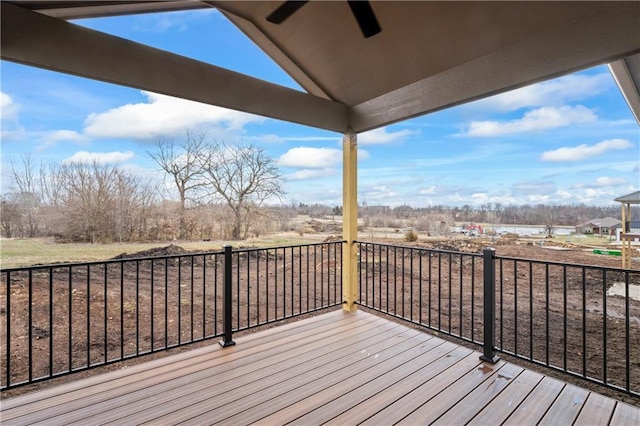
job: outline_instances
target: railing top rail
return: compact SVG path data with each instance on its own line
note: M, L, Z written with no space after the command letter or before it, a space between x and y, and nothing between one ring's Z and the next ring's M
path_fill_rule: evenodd
M628 269L619 267L577 264L561 262L544 260L513 257L496 255L495 258L497 260L505 260L521 262L526 262L538 264L544 264L556 266L563 266L572 267L593 269L600 270L609 270L619 272L625 272L640 273L640 270L636 269Z
M417 247L399 244L362 241L357 240L354 242L361 244L367 244L381 246L385 247L402 248L416 250L433 252L440 253L453 254L460 255L464 255L472 257L481 257L484 255L481 253L472 253L459 251L439 249L435 249L426 247Z
M192 257L206 256L211 255L224 255L223 251L217 250L219 251L210 251L157 256L139 257L100 260L102 261L80 262L62 262L50 264L42 264L18 267L4 268L0 268L0 273L30 270L35 270L57 268L63 268L110 264L141 261L158 260Z

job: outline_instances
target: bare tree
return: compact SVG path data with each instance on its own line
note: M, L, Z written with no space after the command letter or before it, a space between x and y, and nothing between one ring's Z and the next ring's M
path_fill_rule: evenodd
M158 142L157 151L148 153L151 157L161 168L165 172L170 176L178 192L180 204L180 210L179 239L187 239L186 206L190 194L205 184L200 178L201 174L201 158L205 153L207 147L205 134L187 131L185 140L179 143L174 141L162 141Z
M30 155L21 156L21 164L17 165L13 160L10 160L11 169L11 173L16 189L13 194L13 201L21 213L25 229L25 236L30 238L37 237L38 229L37 215L41 200L40 194L36 185L36 176L34 170L34 166Z
M243 146L221 145L210 146L206 157L202 158L201 166L204 180L214 191L212 195L218 195L225 201L232 213L234 221L231 231L231 238L238 239L245 237L247 232L246 226L248 219L255 210L260 207L269 199L279 198L284 192L282 176L273 159L266 154L263 150L253 145Z

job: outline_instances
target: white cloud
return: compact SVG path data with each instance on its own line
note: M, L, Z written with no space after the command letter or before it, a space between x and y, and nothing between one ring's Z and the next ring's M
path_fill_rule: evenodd
M627 183L626 179L622 178L602 177L598 177L595 182L596 187L601 187L616 186L623 185Z
M384 185L374 185L370 187L365 187L360 190L359 194L362 200L366 200L369 204L389 204L389 200L398 197L399 194L394 189Z
M518 133L531 132L563 127L575 124L593 122L597 120L597 116L589 109L583 106L579 105L574 107L569 106L555 107L544 107L527 112L521 119L509 121L472 121L466 134L467 136L478 137L487 137Z
M585 99L606 91L614 83L608 72L594 75L569 75L545 82L532 85L501 94L475 102L472 106L501 111L512 111L522 108L554 105L558 106L566 103Z
M248 123L264 121L264 118L249 114L219 107L159 94L143 91L142 94L147 97L148 102L124 105L101 113L90 114L85 121L84 133L91 137L112 138L125 138L146 139L178 134L186 129L202 125L213 125L220 126L228 130L238 131Z
M532 195L528 195L525 199L526 199L528 203L535 204L543 204L549 201L550 199L550 195L533 194Z
M280 156L278 160L279 165L283 167L288 167L304 169L322 169L331 168L342 164L343 154L342 150L323 147L319 148L311 147L295 147ZM366 150L358 150L358 160L367 160L370 156Z
M42 151L45 149L53 146L60 142L69 142L77 144L83 144L89 141L88 137L73 130L58 130L56 131L48 132L43 136L42 141L36 148L37 151Z
M419 189L418 193L421 195L433 195L437 193L437 189L435 185L432 185L431 187Z
M358 145L381 145L404 141L409 137L418 133L408 129L392 132L388 132L386 128L384 127L362 133L357 136Z
M24 129L19 125L18 114L19 106L10 95L0 91L0 137L4 140L8 140L18 138L24 133Z
M342 151L337 149L329 148L295 147L291 149L281 156L278 161L280 166L286 167L318 169L330 168L342 162Z
M0 91L0 115L2 120L12 120L17 118L17 112L18 108L16 104L11 96L5 93Z
M106 164L123 162L134 157L135 153L131 151L122 152L118 151L100 153L96 152L78 151L70 157L64 160L63 159L63 164L72 163L93 163Z
M621 150L629 148L634 145L626 139L611 139L609 140L605 140L594 145L581 144L581 145L573 147L564 147L550 151L546 151L542 154L541 159L543 161L557 162L566 161L579 161L591 157L599 155L611 150Z
M294 180L301 180L317 178L336 175L340 173L339 169L328 168L323 169L307 169L299 170L293 173L286 175L287 179Z
M518 182L513 185L513 190L520 194L529 195L533 195L548 194L557 191L557 186L555 182L549 181L537 180L539 181L526 181Z
M324 142L329 141L338 142L341 137L331 136L282 136L275 134L263 134L265 135L250 136L246 137L246 139L260 143L277 144L289 142Z

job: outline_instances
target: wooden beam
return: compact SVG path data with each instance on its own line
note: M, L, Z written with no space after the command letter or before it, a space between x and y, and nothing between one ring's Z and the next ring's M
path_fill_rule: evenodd
M259 28L252 22L240 16L233 14L222 9L218 10L255 43L274 61L284 70L302 87L310 94L327 99L331 99L324 89L319 86L317 82L310 77L309 73L302 69L291 57L284 53L283 49L272 40Z
M38 2L34 9L43 14L53 17L63 19L76 19L93 18L111 16L120 16L130 14L165 12L190 10L210 8L210 5L199 1L191 0L168 0L166 1L146 1L129 3L123 2L103 3L91 1L77 2L69 2L63 7L56 7L55 3L50 5L45 2Z
M437 75L427 78L365 102L352 108L350 127L358 133L410 118L426 114L577 71L589 67L609 62L640 52L640 2L614 2L599 15L579 20L515 44Z
M627 62L629 60L634 60L640 64L640 55L636 55L632 58L622 59L609 64L609 68L628 105L638 124L640 124L640 88L637 86L640 85L640 81L635 81L629 69Z
M2 2L0 32L1 42L0 57L5 60L182 98L245 112L343 133L347 130L348 108L343 104L284 87L208 64L79 26Z
M343 297L343 309L346 311L353 311L357 310L358 291L358 273L357 246L356 242L358 229L357 179L357 137L355 133L348 132L343 135L343 240L347 241L343 253L343 267L342 271Z

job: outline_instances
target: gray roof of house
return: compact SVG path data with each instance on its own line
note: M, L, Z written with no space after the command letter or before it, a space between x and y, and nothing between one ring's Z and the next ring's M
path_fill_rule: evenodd
M614 201L618 202L634 204L640 204L640 191L636 191L634 192L614 199Z
M582 227L593 225L599 227L611 228L621 223L622 222L618 219L610 217L603 218L598 218L592 219L577 226Z

